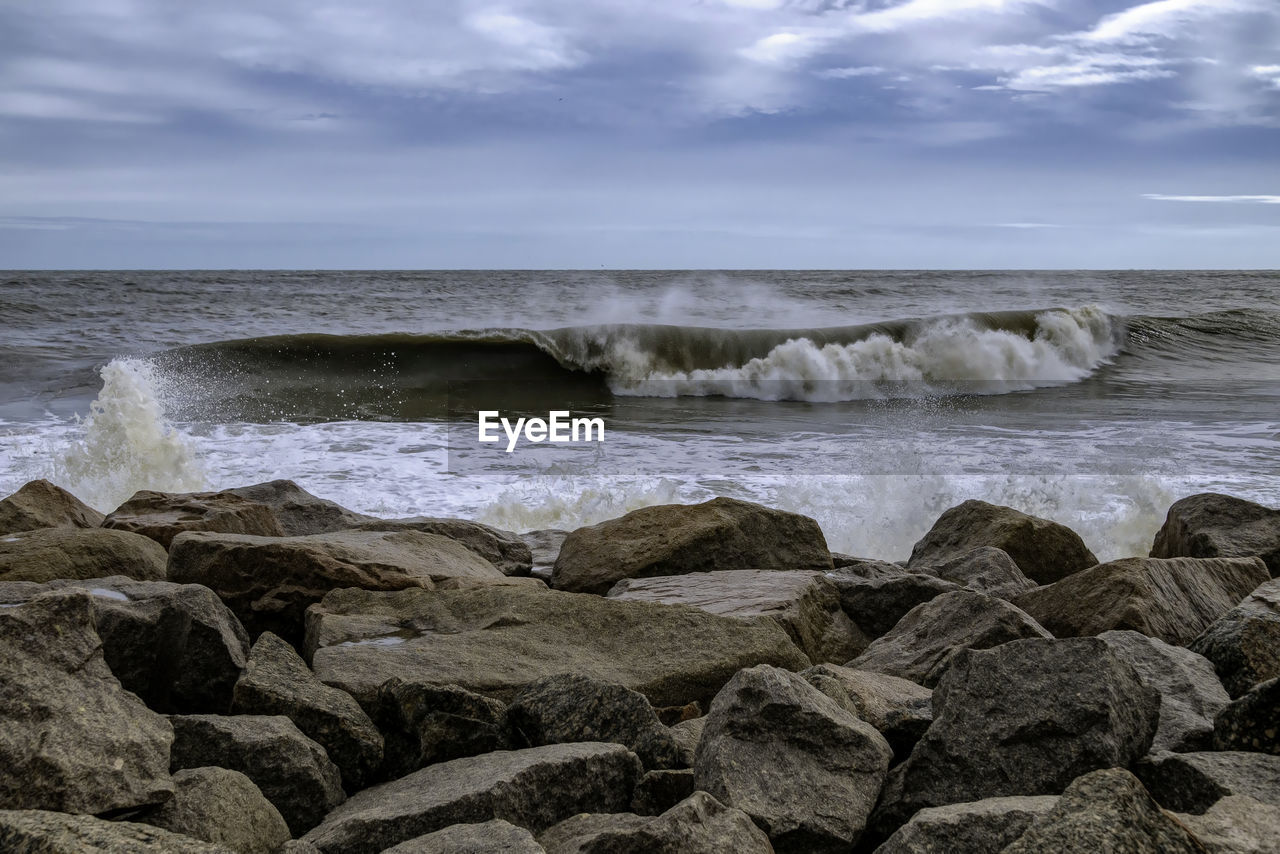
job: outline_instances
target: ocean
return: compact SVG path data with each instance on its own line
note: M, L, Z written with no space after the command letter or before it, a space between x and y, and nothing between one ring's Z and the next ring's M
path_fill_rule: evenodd
M37 476L50 479L106 512L138 490L201 491L284 478L355 510L385 516L461 516L518 531L588 525L646 505L733 495L813 516L837 552L900 560L943 510L970 497L1006 504L1069 524L1103 559L1146 553L1170 503L1193 492L1220 491L1272 505L1280 502L1280 274L1274 272L410 271L0 272L0 495ZM529 415L561 409L603 420L606 440L586 446L529 446L514 454L475 442L477 409Z

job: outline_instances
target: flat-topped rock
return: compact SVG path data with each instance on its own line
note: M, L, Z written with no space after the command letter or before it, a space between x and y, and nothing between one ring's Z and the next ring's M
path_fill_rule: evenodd
M184 532L198 531L282 537L285 533L273 512L264 505L231 492L171 493L141 490L108 515L102 523L104 527L137 533L151 538L167 550L176 536Z
M1037 584L1025 576L1010 556L1000 548L989 546L982 546L954 557L937 565L928 567L927 571L943 579L986 594L1006 599L1035 588Z
M744 812L724 805L705 792L696 792L660 815L652 818L623 813L615 814L583 814L567 819L541 834L538 839L548 854L721 854L728 851L737 854L771 854L775 851L768 838Z
M950 854L957 851L966 854L999 854L1008 845L1016 841L1035 819L1046 814L1057 802L1058 796L1008 796L922 809L875 850L875 854Z
M1236 795L1244 795L1275 806L1280 806L1280 756L1244 751L1225 751L1174 753L1166 751L1152 754L1135 764L1134 771L1154 798L1165 808L1176 812L1202 814L1221 798Z
M392 519L372 519L354 526L355 530L378 531L414 530L447 537L461 544L492 564L506 576L515 577L529 576L533 565L533 555L529 546L519 535L466 519L422 517Z
M103 514L85 504L65 490L46 480L40 479L30 481L14 493L0 500L0 537L16 532L48 528L95 528L100 526L105 518Z
M1221 494L1203 493L1178 500L1171 506L1165 522L1155 538L1151 552L1151 557L1258 557L1264 561L1272 577L1280 576L1280 509L1273 509L1245 500Z
M1190 648L1210 660L1231 697L1239 697L1261 682L1280 676L1280 579L1274 579L1259 586L1228 612L1221 616L1190 644Z
M403 842L385 850L381 854L546 854L530 831L499 819L494 819L486 822L459 824Z
M871 724L886 738L896 757L904 759L932 722L932 691L910 680L871 671L857 670L830 664L823 664L802 672L801 676L821 690L844 704L859 718ZM826 680L833 682L839 691L830 693Z
M24 531L0 536L0 581L25 581L41 583L57 579L81 580L111 576L125 576L141 580L165 580L167 556L163 548L145 537L126 532L92 528L59 527Z
M263 795L257 786L240 772L218 767L205 767L181 770L172 775L176 793L172 799L142 815L139 820L149 825L225 847L239 854L277 854L278 849L292 838L288 826L279 812Z
M77 815L39 810L0 810L0 850L24 854L154 854L241 854L234 849L206 842L145 824L125 821L108 821L89 815Z
M1195 836L1210 854L1280 854L1280 807L1262 803L1246 796L1228 796L1217 802L1202 815L1174 814L1175 818Z

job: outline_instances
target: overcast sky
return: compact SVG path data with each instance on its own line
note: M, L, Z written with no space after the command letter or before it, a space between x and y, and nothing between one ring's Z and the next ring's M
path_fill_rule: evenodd
M848 268L1280 267L1280 0L451 0L222 0L202 4L164 0L0 0L0 267L447 267Z

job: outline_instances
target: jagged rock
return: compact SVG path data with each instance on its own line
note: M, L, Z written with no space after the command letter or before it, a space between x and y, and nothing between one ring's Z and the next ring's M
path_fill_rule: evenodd
M1134 666L1143 682L1158 691L1161 697L1159 726L1151 748L1152 752L1165 750L1182 752L1206 749L1212 737L1214 717L1231 701L1208 660L1195 653L1134 631L1109 631L1099 635L1116 655Z
M695 789L695 773L691 768L654 770L647 772L637 785L632 798L631 807L632 812L644 816L654 816L659 815L692 795Z
M301 640L304 610L335 588L351 587L375 590L398 590L411 587L429 588L448 578L506 579L495 567L455 541L435 535L403 530L399 532L344 532L296 537L262 537L232 534L188 533L175 538L169 560L170 580L203 584L216 592L239 617L252 637L269 630L294 644Z
M798 647L814 661L846 661L866 648L868 640L842 609L839 591L821 571L726 570L683 575L621 580L607 594L613 599L690 605L717 615L755 621L769 620L780 626Z
M793 673L766 665L739 671L712 701L694 765L696 786L727 805L743 810L767 833L778 852L795 851L814 852L846 850L857 842L881 788L892 755L889 745L879 733Z
M1262 803L1246 796L1228 796L1217 802L1203 815L1174 814L1176 818L1202 843L1209 854L1280 854L1280 807Z
M42 594L24 605L0 607L0 808L57 810L95 814L158 803L173 795L173 786L169 779L169 749L174 735L168 723L120 685L103 660L101 642L94 628L91 597L79 591Z
M737 854L772 854L773 850L767 837L744 812L726 806L704 792L696 792L657 817L649 818L627 814L573 816L548 830L538 838L548 854L721 854L728 851Z
M831 573L828 578L838 588L842 607L846 613L868 638L878 638L892 630L905 615L914 608L943 594L963 590L960 585L923 573L909 573L895 567L896 573L878 575L867 578L849 573L847 569Z
M237 771L215 767L184 769L174 774L175 795L172 799L148 812L138 820L146 824L224 847L240 854L276 854L279 847L292 838L285 820L250 779Z
M241 772L252 781L281 814L294 835L300 835L316 825L328 812L344 801L339 770L329 759L322 747L306 737L288 718L282 716L232 715L170 716L175 736L170 760L172 770L217 766Z
M946 563L974 549L985 546L999 548L1008 554L1026 577L1039 584L1050 584L1099 562L1074 531L1058 523L1025 514L1015 509L975 500L969 500L944 512L931 529L914 547L907 568L932 567Z
M642 770L638 758L619 744L573 743L497 752L432 765L400 779L357 793L303 838L324 854L376 854L395 844L460 823L477 823L499 818L537 833L572 815L585 812L618 812L627 808Z
M1265 562L1272 577L1280 576L1280 509L1271 509L1255 503L1221 494L1203 493L1179 500L1171 506L1164 524L1154 539L1151 557L1242 557L1257 556Z
M1259 684L1248 693L1234 701L1221 711L1215 720L1213 740L1213 750L1245 750L1280 755L1280 677Z
M1101 852L1134 852L1138 854L1202 854L1203 849L1197 840L1179 823L1160 809L1133 775L1121 768L1110 768L1083 775L1068 786L1052 809L1034 821L1019 839L1004 849L1003 854L1097 854Z
M1231 697L1239 697L1260 682L1280 676L1280 579L1263 583L1235 607L1222 616L1191 643L1190 648L1210 660Z
M1265 567L1258 558L1203 559L1191 558L1125 558L1089 568L1051 585L1019 595L1013 601L1058 637L1096 635L1112 629L1130 629L1178 646L1187 644L1269 577Z
M39 810L0 810L0 850L17 854L147 854L238 854L231 849L198 840L145 824L121 821L108 821L88 815L77 815Z
M167 550L179 533L195 531L268 536L283 536L284 532L272 511L263 505L230 492L170 493L143 490L134 494L130 499L107 516L102 523L104 527L137 533L153 539Z
M699 703L695 701L681 706L665 706L654 708L660 720L665 726L673 726L678 723L700 717L703 713Z
M530 547L532 560L531 575L550 582L552 576L554 565L564 541L571 532L557 529L541 529L517 535Z
M718 498L698 505L664 505L642 508L615 519L573 531L564 541L553 569L552 586L562 590L603 594L622 578L640 578L733 569L831 570L833 566L826 542L816 522L806 517L734 499Z
M499 819L494 819L486 822L469 824L457 824L444 829L409 840L385 850L381 854L546 854L529 831Z
M1015 640L1029 638L1050 638L1050 634L1026 613L1004 600L971 591L962 590L941 595L913 609L888 633L874 641L861 655L846 664L847 668L873 671L909 679L927 687L936 685L955 657L964 649L986 649Z
M232 689L247 660L248 637L237 619L213 592L201 586L142 581L116 576L85 581L58 580L42 584L17 582L0 584L0 603L22 603L48 591L82 591L90 593L97 633L101 637L105 661L124 688L138 695L153 711L186 713L225 712L230 705Z
M163 549L147 538L131 533L94 528L59 527L19 532L0 537L0 582L21 581L41 583L57 579L88 579L112 576L125 576L142 580L165 580L167 556Z
M270 513L284 536L303 536L322 533L330 533L354 528L366 522L377 521L375 517L354 512L336 503L313 495L291 480L279 479L272 481L228 490L224 492L261 506ZM236 531L236 533L260 533L252 531Z
M817 679L831 679L838 685L854 714L874 727L885 737L897 758L906 758L911 749L932 723L932 691L912 681L891 675L824 664L802 672L801 676L821 690Z
M320 682L293 648L277 636L265 631L253 646L247 666L234 688L232 712L238 715L282 715L288 718L308 737L323 747L328 756L341 771L344 788L349 791L359 790L372 783L383 762L383 737L368 716L350 695Z
M834 569L838 571L840 575L853 576L864 578L895 577L904 574L904 569L902 565L874 559L864 558L833 552L832 557Z
M16 532L48 528L98 528L104 519L104 515L85 504L70 493L46 480L41 479L28 482L16 492L0 500L0 537Z
M533 746L572 742L612 742L625 745L637 754L647 769L678 767L681 763L679 748L644 696L623 686L579 674L561 674L544 677L526 686L513 700L508 710L510 724Z
M372 714L385 739L384 776L395 779L411 773L431 764L515 747L506 706L499 701L470 692L455 686L434 686L392 678L379 687Z
M1134 771L1155 800L1167 809L1183 813L1201 814L1223 797L1244 795L1275 806L1280 806L1280 757L1259 753L1239 751L1176 753L1168 752L1154 753L1135 764Z
M685 767L692 767L698 743L705 728L706 720L705 716L681 722L670 727L669 731L679 750L681 759L681 765Z
M959 555L927 570L946 580L995 597L1006 599L1035 588L1036 583L1027 578L1008 554L1001 549L989 546L983 546Z
M798 670L809 666L808 660L777 626L751 624L688 607L616 600L554 591L531 591L507 586L455 591L408 590L384 593L350 589L334 591L308 613L307 646L315 672L324 682L347 691L364 704L372 699L381 684L393 676L433 685L454 685L508 702L526 684L547 675L574 671L644 693L654 707L709 700L739 668L764 662Z
M505 576L514 577L529 576L533 565L533 557L529 545L516 534L464 519L450 518L410 517L411 518L366 521L354 527L358 530L375 531L415 530L425 533L440 535L456 541L491 563Z
M1047 813L1058 801L1058 796L1008 796L922 809L875 850L874 854L982 854L997 854L1021 836L1033 821Z

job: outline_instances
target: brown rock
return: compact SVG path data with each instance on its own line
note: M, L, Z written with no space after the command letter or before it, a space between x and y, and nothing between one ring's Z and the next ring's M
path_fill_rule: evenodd
M167 555L163 549L147 538L126 532L92 528L59 527L26 531L0 536L0 581L45 582L56 579L90 579L111 576L125 576L141 580L165 580Z
M283 536L284 532L272 511L263 505L230 492L180 493L166 493L144 490L138 492L104 519L103 527L138 533L151 538L167 550L178 533L195 531L272 536Z
M1164 524L1155 537L1150 557L1259 557L1265 562L1272 577L1280 576L1280 509L1272 509L1241 499L1214 493L1204 493L1181 499L1171 506Z
M28 482L16 492L0 500L0 536L16 532L48 528L68 527L73 528L95 528L101 525L104 515L85 504L73 495L48 481L42 479Z

